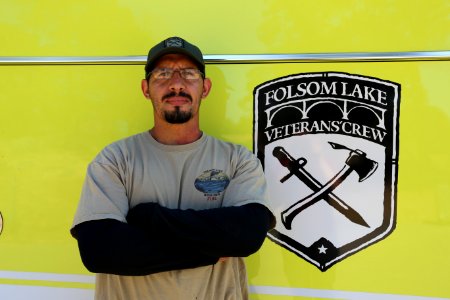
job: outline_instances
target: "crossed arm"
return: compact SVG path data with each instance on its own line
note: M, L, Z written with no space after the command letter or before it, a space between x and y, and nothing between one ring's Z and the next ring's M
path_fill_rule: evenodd
M240 206L226 207L204 210L193 210L169 209L154 203L142 203L131 209L127 216L127 223L111 219L107 219L83 222L72 228L71 233L77 239L81 257L88 270L97 273L106 273L122 275L145 275L165 271L198 267L216 263L220 257L245 257L257 251L261 246L267 233L274 225L274 216L263 204L253 203Z

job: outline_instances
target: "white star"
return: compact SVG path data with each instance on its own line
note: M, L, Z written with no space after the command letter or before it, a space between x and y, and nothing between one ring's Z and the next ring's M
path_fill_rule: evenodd
M325 245L320 245L322 246L318 248L319 252L319 255L321 253L326 254L326 250L328 249L323 246Z

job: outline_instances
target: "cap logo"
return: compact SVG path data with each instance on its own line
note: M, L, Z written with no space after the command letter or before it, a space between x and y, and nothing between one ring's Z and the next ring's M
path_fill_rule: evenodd
M165 41L165 47L184 47L184 44L182 39L177 37L172 37L174 38L170 38Z

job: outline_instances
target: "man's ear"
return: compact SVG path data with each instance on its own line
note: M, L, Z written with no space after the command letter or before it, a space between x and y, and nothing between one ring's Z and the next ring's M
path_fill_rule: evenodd
M147 97L145 98L150 99L149 85L148 80L144 79L141 82L141 89L143 93L144 97Z
M212 87L212 83L210 79L209 78L205 78L203 81L203 90L201 98L203 98L202 99L207 97Z

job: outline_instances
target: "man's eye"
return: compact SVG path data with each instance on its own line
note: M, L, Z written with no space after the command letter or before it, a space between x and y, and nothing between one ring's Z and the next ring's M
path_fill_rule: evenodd
M157 75L158 78L165 78L170 77L171 72L170 72L166 70L162 71L162 70L158 72Z
M190 69L185 69L184 68L183 73L185 77L189 77L190 78L195 77L196 74L194 70Z

